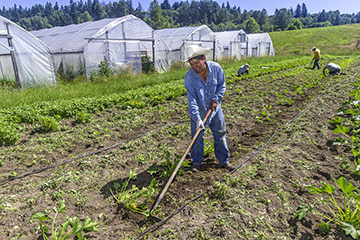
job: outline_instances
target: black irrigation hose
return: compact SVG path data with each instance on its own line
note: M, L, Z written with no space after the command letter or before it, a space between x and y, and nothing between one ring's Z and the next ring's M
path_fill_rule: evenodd
M319 98L324 94L330 90L334 88L345 81L354 77L357 75L357 71L353 76L349 77L334 85L324 91L320 94L303 110L292 119L285 124L285 125L275 132L263 146L248 158L244 161L232 171L228 174L232 174L252 158L265 148L270 141L286 126L293 122L294 121L312 106L317 100ZM147 233L153 230L154 230L163 224L174 215L178 213L180 211L186 206L192 202L196 200L206 193L209 189L208 187L204 192L195 197L187 202L186 203L175 210L170 214L155 225L151 226L150 228L146 230L136 237L133 239L138 239L143 236ZM223 178L217 182L221 182L225 179Z
M157 128L145 133L130 139L120 142L117 143L107 147L100 150L88 153L75 157L60 164L55 165L42 168L34 170L17 177L13 177L6 179L0 181L0 185L3 185L8 182L22 178L23 178L27 176L42 172L46 170L59 167L75 160L89 156L101 153L110 149L134 140L142 137L159 130L160 129L175 125L186 122L190 121L188 120L186 121L181 121L163 126Z

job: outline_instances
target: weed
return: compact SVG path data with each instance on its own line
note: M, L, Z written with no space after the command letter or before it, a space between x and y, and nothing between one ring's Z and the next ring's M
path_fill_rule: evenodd
M39 129L45 131L55 131L60 130L61 126L60 122L53 117L46 116L42 116L43 117L40 117L40 125Z
M154 177L152 180L148 188L143 187L141 190L136 186L134 184L129 190L128 187L130 180L135 180L137 177L136 170L130 171L129 178L125 180L121 186L119 183L114 183L114 193L110 188L110 191L117 203L122 204L129 210L137 213L142 214L147 217L150 215L150 208L149 210L145 202L152 202L151 197L156 191L158 187L158 182Z
M20 133L19 128L16 123L4 121L0 121L0 144L3 145L11 145L15 143L19 138L20 137Z
M226 196L226 192L228 187L224 184L219 182L215 182L214 192L214 196L218 199L220 200L224 200Z
M91 114L84 112L79 112L81 111L77 112L74 118L75 118L75 122L78 123L85 123L90 122L91 118Z
M69 239L75 237L78 239L85 239L83 232L99 232L97 228L98 224L97 220L94 221L88 216L83 224L80 219L76 217L68 218L66 222L57 227L55 225L57 217L59 213L66 213L66 207L62 199L58 208L53 209L55 213L53 217L50 217L47 213L39 212L32 215L31 220L36 219L38 220L40 229L42 234L43 238L47 240L51 239L54 240L64 240ZM48 233L49 229L43 222L51 221L51 238L48 237Z
M208 157L212 154L214 153L214 140L212 140L209 142L208 140L204 139L204 158Z
M277 95L280 99L278 100L280 105L292 106L290 105L292 105L294 101L292 99L288 98L283 95L279 93L276 93Z
M343 202L338 202L334 195L337 189L335 186L326 183L322 183L321 187L311 186L307 186L308 189L310 189L310 193L316 194L320 194L326 198L320 202L323 202L330 211L326 214L315 211L313 207L305 205L300 205L294 213L293 218L297 218L300 220L306 216L309 211L315 214L319 215L328 221L321 225L321 229L324 231L329 231L329 222L334 223L340 226L344 232L348 235L350 234L354 239L358 239L360 236L360 212L358 211L360 208L360 195L355 186L349 182L343 177L338 178L340 179L334 180L337 185L340 189L342 193Z

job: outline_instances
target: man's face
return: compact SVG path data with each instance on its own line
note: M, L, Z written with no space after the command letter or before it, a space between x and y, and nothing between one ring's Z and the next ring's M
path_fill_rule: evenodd
M199 73L200 73L207 69L206 68L205 57L201 60L197 59L193 59L189 61L190 64L192 69L196 72Z

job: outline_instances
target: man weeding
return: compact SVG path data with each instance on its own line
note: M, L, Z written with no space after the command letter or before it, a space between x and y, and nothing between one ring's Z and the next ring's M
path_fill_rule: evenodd
M340 66L334 63L329 63L324 67L323 72L324 77L326 75L326 71L327 69L330 75L344 74L341 71L341 70Z
M319 63L320 57L321 59L320 50L318 48L314 47L312 47L312 51L314 51L314 55L312 61L314 61L314 65L313 65L312 69L315 69L316 66L319 70L320 68Z
M250 68L249 64L244 64L246 65L243 65L239 68L237 74L238 72L237 76L240 77L238 76L249 74L249 68Z
M185 77L184 84L187 91L189 113L191 118L191 133L193 138L198 128L204 129L204 125L208 125L213 133L214 141L215 156L219 160L220 166L230 171L236 169L233 165L229 163L229 151L226 140L226 131L225 122L221 107L221 100L226 89L225 84L225 77L222 69L219 64L211 61L206 61L206 56L212 52L210 48L198 46L189 46L190 53L187 59L191 67ZM203 135L204 131L202 130L191 148L192 167L192 171L197 172L201 170L201 166L203 161L204 149ZM202 120L209 109L213 110L210 116L205 123Z

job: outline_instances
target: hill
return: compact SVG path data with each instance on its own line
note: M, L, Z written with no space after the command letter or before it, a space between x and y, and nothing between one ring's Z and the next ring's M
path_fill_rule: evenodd
M314 45L319 48L323 54L332 55L358 55L360 52L360 46L356 47L357 43L360 39L360 24L353 24L349 25L345 25L328 27L312 28L279 32L273 32L269 33L272 39L274 46L276 55L283 56L312 55L311 49Z

